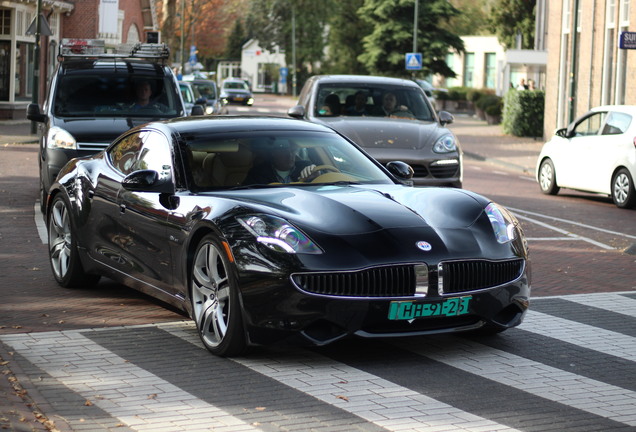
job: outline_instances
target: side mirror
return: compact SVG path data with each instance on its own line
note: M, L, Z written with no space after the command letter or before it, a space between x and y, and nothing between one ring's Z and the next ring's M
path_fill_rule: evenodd
M122 185L126 190L138 192L152 192L172 194L176 193L170 177L161 178L158 172L153 170L139 170L133 172L125 177L122 182Z
M411 180L414 174L414 170L410 165L405 163L401 161L391 161L386 164L387 170L401 182L409 185L413 185Z
M301 105L296 105L288 110L287 112L288 116L295 118L301 119L305 117L306 112L304 107Z
M31 103L27 105L26 115L29 120L37 122L45 122L46 116L41 113L40 108L38 104Z
M439 120L441 125L444 126L448 124L452 124L454 121L454 117L453 115L446 111L440 111L438 114Z
M203 116L205 112L204 113L204 109L203 105L197 104L192 107L191 116Z

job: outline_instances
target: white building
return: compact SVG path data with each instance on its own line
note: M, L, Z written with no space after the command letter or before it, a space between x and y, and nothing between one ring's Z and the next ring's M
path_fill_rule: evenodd
M261 48L257 40L252 39L243 44L241 59L241 78L247 79L252 85L253 92L266 92L285 93L286 89L287 77L285 74L286 68L285 52L277 47L274 52Z

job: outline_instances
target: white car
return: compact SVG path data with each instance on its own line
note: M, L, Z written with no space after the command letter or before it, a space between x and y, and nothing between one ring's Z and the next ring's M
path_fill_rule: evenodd
M634 182L636 173L636 106L616 105L595 107L565 128L557 130L553 138L544 145L537 161L536 178L543 193L553 195L558 193L561 188L565 188L611 196L615 204L620 208L636 208L636 193Z

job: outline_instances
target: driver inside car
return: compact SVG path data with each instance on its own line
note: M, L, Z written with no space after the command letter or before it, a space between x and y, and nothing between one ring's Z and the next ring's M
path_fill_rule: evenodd
M296 144L287 140L283 141L278 141L267 151L269 151L267 160L251 168L243 184L245 185L256 184L307 182L312 180L317 177L319 173L314 171L315 165L308 161L297 158L297 152L298 148Z

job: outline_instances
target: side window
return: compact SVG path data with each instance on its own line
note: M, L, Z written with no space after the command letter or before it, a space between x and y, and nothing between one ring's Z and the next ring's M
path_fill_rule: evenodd
M172 168L172 158L168 141L163 134L152 131L140 131L125 137L121 140L109 151L108 156L113 166L125 176L135 171L148 169L159 172L161 177L171 176Z
M604 122L605 116L608 114L605 112L598 112L600 113L595 113L587 117L578 124L575 129L575 136L584 136L597 135L600 129Z
M127 175L134 171L134 166L140 150L142 146L142 141L139 134L131 134L122 139L113 147L112 147L108 153L108 157L113 167L119 171L124 175Z
M628 114L616 112L611 112L608 116L606 124L603 130L603 135L613 135L625 133L631 123L632 117Z

